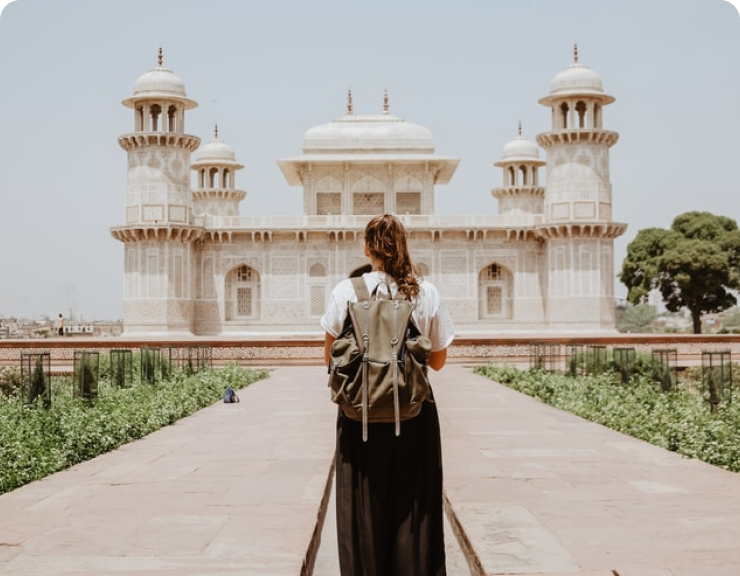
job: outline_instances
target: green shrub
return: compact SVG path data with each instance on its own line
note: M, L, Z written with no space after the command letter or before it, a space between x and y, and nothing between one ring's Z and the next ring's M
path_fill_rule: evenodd
M10 491L27 483L104 453L148 434L219 400L227 387L241 388L267 376L267 372L230 366L220 370L205 370L192 375L177 372L172 375L169 381L152 383L139 381L129 388L121 388L107 379L100 379L97 401L92 404L73 394L71 378L67 377L54 377L51 384L54 401L48 410L33 410L25 403L20 389L0 397L0 494Z
M696 394L692 385L665 392L647 376L638 373L628 386L619 385L619 374L608 372L574 378L561 374L546 373L536 370L522 371L509 367L476 367L475 372L560 409L669 450L736 472L740 472L740 404L725 402L713 412L707 400L708 392Z
M20 371L14 367L2 367L0 370L0 393L7 397L17 392L22 387L22 383Z

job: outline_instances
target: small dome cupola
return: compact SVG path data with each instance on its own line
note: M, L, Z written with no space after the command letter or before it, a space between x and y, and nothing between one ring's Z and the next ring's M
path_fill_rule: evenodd
M196 160L191 165L191 169L198 173L198 189L227 189L234 188L234 176L236 171L245 167L237 162L233 148L218 138L218 125L214 125L214 138L207 144L200 148L196 156Z
M569 130L602 130L603 122L602 110L604 106L614 102L615 98L604 92L600 76L579 62L578 57L578 45L574 44L573 63L556 75L551 82L549 95L539 99L539 103L551 108L552 116L552 127L554 131Z
M194 205L194 215L199 216L232 217L239 215L239 203L246 197L247 193L236 188L235 179L235 172L245 167L237 162L233 148L218 138L218 125L214 125L214 138L199 149L195 160L191 165L191 169L196 172L197 185L192 194Z
M203 164L232 164L236 169L243 168L243 166L237 163L235 153L232 147L218 138L218 125L214 126L214 135L213 139L198 150L196 157L196 161L191 164L193 168Z
M499 200L499 213L503 215L522 214L541 214L542 210L544 191L539 182L539 168L547 163L539 158L539 149L537 145L523 136L521 122L518 123L518 136L506 144L503 148L501 160L493 164L503 169L503 187L492 190L493 196Z
M521 121L518 127L518 136L509 142L504 146L502 151L501 162L496 163L497 166L503 163L522 161L527 162L531 161L540 162L538 145L534 142L527 139L523 136L522 132Z
M121 101L123 105L134 110L134 133L165 133L184 134L185 115L186 111L197 107L197 102L186 97L184 82L170 70L163 67L162 47L160 47L157 60L157 66L141 76L135 81L134 94L128 98Z
M575 96L593 96L598 98L602 105L612 103L615 99L604 92L600 75L579 62L578 46L574 44L574 62L557 74L551 79L549 96L541 99L539 103L546 104L554 100Z
M123 105L133 109L139 101L175 100L183 105L185 110L193 109L197 106L196 102L187 98L185 85L182 79L171 70L163 67L163 52L160 46L157 59L157 66L139 77L135 82L132 96L122 101Z

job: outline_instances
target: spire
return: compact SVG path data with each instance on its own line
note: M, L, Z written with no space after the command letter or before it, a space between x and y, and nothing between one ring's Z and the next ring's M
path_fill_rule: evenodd
M351 89L349 89L348 92L347 108L347 112L348 116L353 114L352 95Z
M518 137L522 138L522 126L521 119L518 123Z
M385 114L388 114L389 110L389 101L387 89L386 87L384 90L383 106L383 110Z
M574 55L574 63L577 64L578 62L578 44L576 43L574 43L573 53Z
M214 128L214 139L218 139L218 127L217 123L215 123Z
M158 55L157 59L158 67L162 67L163 65L163 51L161 45L159 48Z

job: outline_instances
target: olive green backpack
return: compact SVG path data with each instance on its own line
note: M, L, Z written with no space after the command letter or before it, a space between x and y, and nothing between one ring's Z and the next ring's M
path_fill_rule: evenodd
M391 299L378 298L377 288L370 294L362 278L351 278L358 301L348 303L347 317L341 334L333 343L330 350L329 383L332 401L340 405L348 418L363 422L363 440L367 442L367 423L394 422L396 435L400 435L400 422L415 417L420 413L424 401L431 400L431 390L427 374L427 364L431 349L431 341L420 333L411 316L414 304L400 293Z

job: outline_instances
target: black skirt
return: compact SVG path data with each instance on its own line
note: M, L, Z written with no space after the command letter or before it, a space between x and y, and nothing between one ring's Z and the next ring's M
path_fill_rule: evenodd
M401 423L401 436L395 437L395 424L369 424L367 442L362 441L362 424L346 417L340 408L337 422L336 499L337 533L341 576L446 576L442 487L442 462L439 418L434 402L426 402L419 416Z

